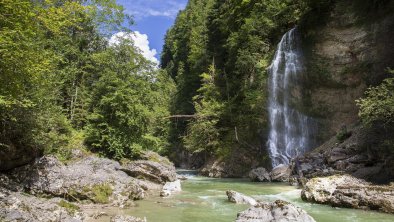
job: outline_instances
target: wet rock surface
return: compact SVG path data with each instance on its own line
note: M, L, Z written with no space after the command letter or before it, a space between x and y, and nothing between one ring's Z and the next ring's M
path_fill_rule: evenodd
M160 196L164 197L169 196L174 193L180 192L182 191L181 187L181 183L180 180L178 180L171 182L167 182L163 187L162 191L160 192Z
M337 207L341 207L361 209L372 210L376 210L388 213L394 213L394 185L384 186L373 185L361 179L359 179L349 175L336 175L334 176L319 178L313 178L306 183L301 195L303 200L322 204L326 204Z
M236 222L266 222L279 221L284 222L288 221L311 222L316 221L310 216L302 209L297 207L290 203L279 200L272 203L261 203L255 206L253 206L246 210L242 212L238 213L237 217Z
M258 182L270 182L271 180L270 174L269 173L265 168L261 167L254 169L249 172L249 179L250 177L251 181Z
M233 203L240 204L247 204L253 206L257 205L258 203L254 198L250 197L238 192L230 190L226 191L226 193L227 196L229 201Z
M272 170L270 174L271 180L274 182L288 182L291 174L291 170L289 166L281 164L282 165L279 165Z

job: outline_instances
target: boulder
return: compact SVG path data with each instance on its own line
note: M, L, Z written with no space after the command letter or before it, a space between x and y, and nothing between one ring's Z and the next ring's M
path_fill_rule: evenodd
M270 174L271 180L274 182L288 182L291 174L291 169L288 165L280 164L273 169Z
M162 190L160 194L160 196L164 197L169 196L173 193L177 192L181 192L182 191L181 186L180 180L177 180L173 182L168 182L164 185Z
M165 164L153 161L145 160L138 160L140 161L135 161L123 164L123 165L120 169L125 172L130 176L136 178L148 180L157 183L164 184L167 182L172 182L176 180L177 176L175 168L172 164Z
M118 162L112 160L90 156L74 162L69 163L66 165L52 156L44 156L32 165L14 169L11 173L12 180L21 185L25 190L34 195L49 195L55 197L65 197L70 200L74 201L89 200L95 203L111 203L116 206L125 207L130 204L130 200L143 199L146 193L139 184L138 180L129 176L124 172L120 170L121 166Z
M253 206L246 210L242 212L238 213L237 217L236 222L267 222L278 221L285 222L289 221L296 222L314 222L316 221L303 210L301 208L297 207L290 203L278 200L272 203L261 203L255 206Z
M302 191L301 196L303 200L323 204L327 204L336 207L343 207L361 209L376 210L388 213L394 213L394 185L383 186L373 185L361 179L359 179L349 175L335 175L330 177L320 178L314 178L308 181Z
M254 169L250 171L249 176L250 180L256 182L270 182L271 180L270 174L269 173L265 168L261 167Z
M238 204L247 204L253 206L257 205L258 203L256 200L251 197L250 197L238 192L230 190L226 191L226 192L229 201Z
M394 155L384 151L384 141L390 140L394 135L394 130L390 129L385 130L380 127L376 126L365 127L361 125L353 127L351 136L340 143L335 135L319 147L308 153L297 157L292 163L292 168L294 173L302 172L303 177L307 178L324 177L340 174L349 174L357 178L363 179L367 181L382 184L386 184L394 180L394 166L392 163L394 160Z
M143 219L131 216L126 216L119 215L112 217L110 221L111 222L145 222L147 221L146 218Z
M69 203L59 198L49 199L40 198L28 195L10 191L0 187L0 221L8 222L21 221L54 221L77 222L84 220L84 214L79 211L79 207L75 205Z

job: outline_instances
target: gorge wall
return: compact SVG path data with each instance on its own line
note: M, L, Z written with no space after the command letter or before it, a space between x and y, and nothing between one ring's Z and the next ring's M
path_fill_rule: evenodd
M358 108L355 101L362 97L367 87L379 84L387 75L387 67L394 67L394 43L391 38L394 34L394 14L392 13L393 3L388 3L376 8L371 4L365 7L372 7L367 10L358 8L360 1L354 0L352 1L337 1L327 13L319 15L319 24L310 24L307 17L301 24L301 28L303 35L306 71L304 78L305 82L303 108L306 113L319 119L320 124L319 137L321 143L337 133L344 125L349 126L358 122ZM316 19L316 13L312 18Z
M272 167L267 147L270 125L269 91L270 85L268 68L272 61L278 44L285 33L296 27L301 36L302 62L303 66L297 84L290 94L295 97L291 104L292 109L313 119L317 126L316 146L323 143L338 132L344 126L351 127L359 122L356 100L362 97L369 86L377 85L388 75L386 68L394 67L391 37L394 33L393 17L394 13L393 1L335 0L312 0L289 1L278 4L274 1L252 1L190 0L185 10L180 12L174 25L167 33L161 65L175 81L177 90L173 103L171 114L175 116L185 116L191 118L177 118L172 120L169 155L178 166L201 168L204 174L218 177L246 175L249 170L257 166Z

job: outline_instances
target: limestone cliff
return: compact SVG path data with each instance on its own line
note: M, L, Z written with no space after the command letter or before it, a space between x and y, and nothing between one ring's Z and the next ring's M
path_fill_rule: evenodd
M361 4L359 0L345 1L339 0L325 13L315 12L303 21L300 26L303 37L303 47L306 72L304 76L305 86L303 94L304 98L301 108L308 114L318 118L320 123L319 138L322 143L333 135L344 125L350 125L358 122L358 108L355 101L363 95L368 86L380 83L387 74L386 67L394 67L394 43L391 38L394 34L394 22L393 3L382 4L379 8L361 9L357 7ZM314 20L313 24L307 20Z

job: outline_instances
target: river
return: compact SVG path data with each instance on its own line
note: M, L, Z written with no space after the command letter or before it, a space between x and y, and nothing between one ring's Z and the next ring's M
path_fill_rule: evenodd
M106 211L111 215L117 214L137 216L142 218L146 217L148 222L227 222L235 220L237 213L248 208L246 205L238 205L228 202L225 191L231 189L251 196L259 200L272 201L279 199L288 201L304 209L318 222L368 222L373 221L386 222L390 222L394 221L394 215L368 211L349 209L335 208L323 205L308 203L302 201L300 197L301 190L283 183L256 183L250 182L246 179L219 179L194 176L188 176L188 180L182 182L182 192L167 198L155 197L151 196L144 200L137 201L137 206L130 209L121 210L119 209L107 209L102 211ZM98 221L109 221L105 217Z

